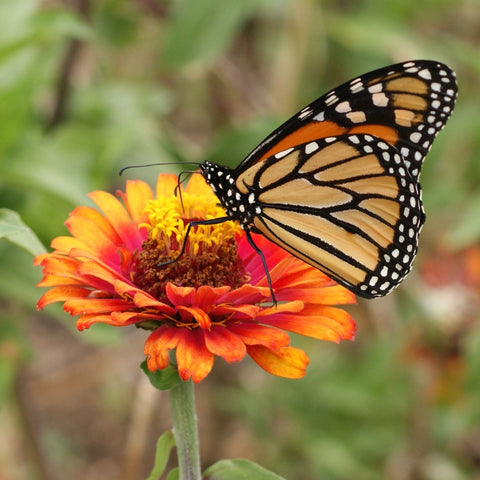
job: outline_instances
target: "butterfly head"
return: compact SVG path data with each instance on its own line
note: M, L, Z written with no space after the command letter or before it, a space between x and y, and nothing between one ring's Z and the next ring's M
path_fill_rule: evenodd
M236 180L234 171L227 167L219 165L213 162L205 161L200 166L200 171L206 182L217 196L228 217L241 223L243 227L248 229L251 226L254 215L259 213L255 209L256 198L252 192L245 193L240 192L236 185Z

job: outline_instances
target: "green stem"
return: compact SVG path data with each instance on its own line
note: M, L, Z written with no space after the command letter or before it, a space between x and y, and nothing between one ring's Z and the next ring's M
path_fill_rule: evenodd
M172 414L176 444L179 469L179 480L201 480L201 474L197 421L195 409L193 384L191 380L186 382L182 381L178 383L169 390L170 404Z

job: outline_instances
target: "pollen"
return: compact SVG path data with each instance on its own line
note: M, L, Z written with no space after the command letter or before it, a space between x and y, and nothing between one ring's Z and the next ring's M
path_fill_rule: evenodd
M148 238L134 258L133 281L158 299L164 300L166 282L171 282L178 286L186 286L197 287L202 285L219 286L227 285L237 288L248 281L242 262L239 260L236 240L241 231L241 226L235 222L230 221L209 225L196 225L190 228L190 232L186 235L189 223L201 220L217 219L226 216L225 211L220 207L214 194L196 195L183 191L181 195L169 197L163 196L149 201L144 211L149 221L139 225L147 229Z

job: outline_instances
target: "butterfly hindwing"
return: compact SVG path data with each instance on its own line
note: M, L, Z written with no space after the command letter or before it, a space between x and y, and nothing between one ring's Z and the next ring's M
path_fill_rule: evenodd
M398 151L386 142L370 135L357 134L323 139L297 146L287 153L282 152L259 162L253 176L240 175L237 180L241 192L258 191L254 202L258 209L254 221L255 229L296 256L324 272L354 292L365 297L385 295L401 281L409 271L417 249L417 239L424 220L419 184L411 178Z

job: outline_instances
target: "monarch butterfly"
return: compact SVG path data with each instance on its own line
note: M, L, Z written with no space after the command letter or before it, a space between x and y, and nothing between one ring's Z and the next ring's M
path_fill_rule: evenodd
M340 86L316 100L284 123L259 144L234 170L206 161L200 165L200 172L218 197L226 212L226 217L191 223L220 223L229 219L240 222L251 244L261 256L268 277L265 259L253 242L250 232L260 233L295 256L320 270L359 296L369 298L385 295L400 283L410 270L417 251L418 237L425 219L420 185L418 179L423 161L435 137L444 126L453 109L457 93L455 74L448 66L434 61L419 60L400 63L367 73Z

